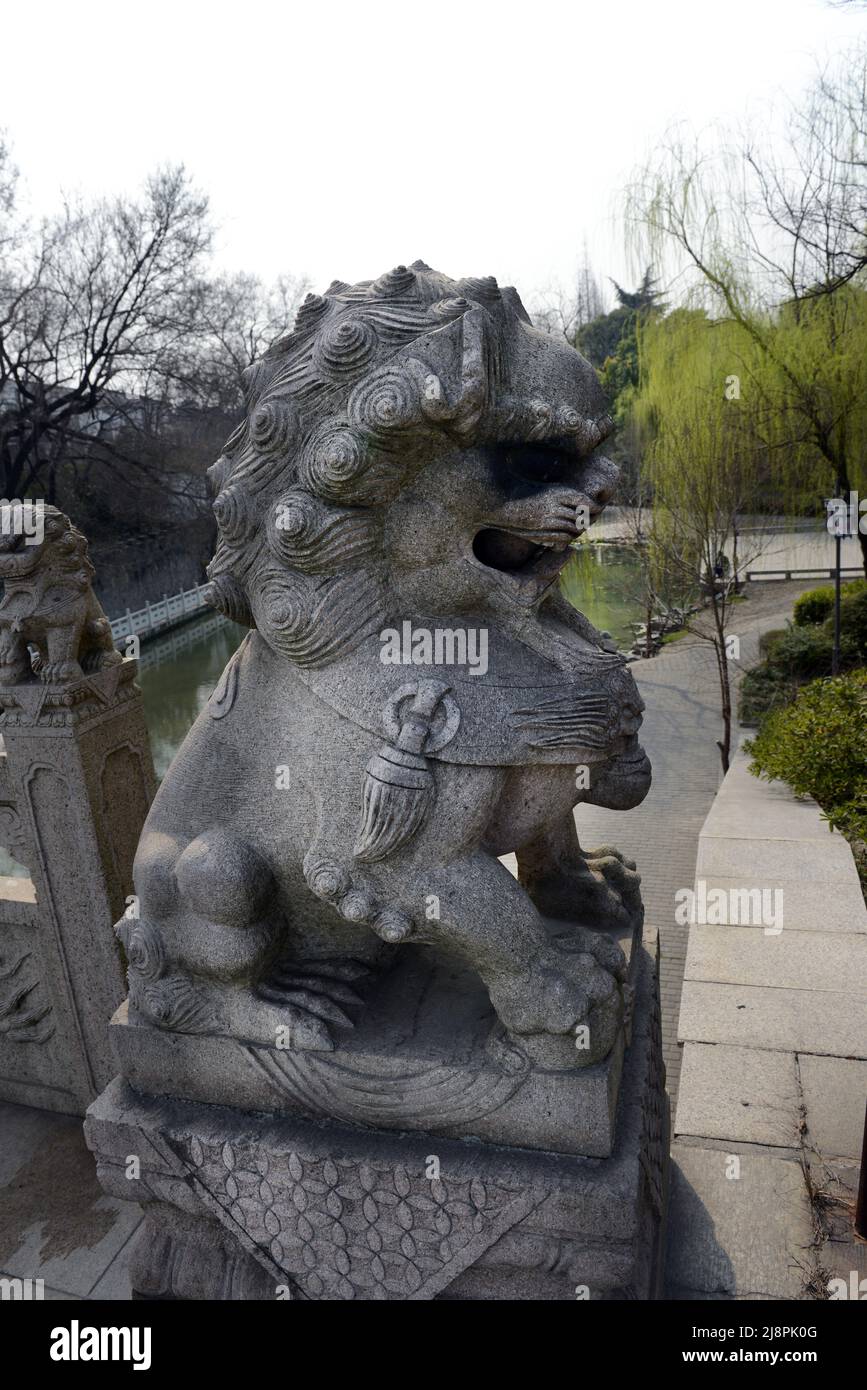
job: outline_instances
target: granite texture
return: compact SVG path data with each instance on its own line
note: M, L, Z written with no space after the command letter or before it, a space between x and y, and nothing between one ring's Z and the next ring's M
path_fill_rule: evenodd
M721 1150L692 1147L676 1142L673 1149L671 1219L666 1280L670 1298L798 1299L805 1296L814 1231L811 1208L800 1164L795 1160L751 1154L733 1156Z
M659 1295L667 1205L668 1115L661 1059L655 955L651 944L641 955L636 1004L637 1028L628 1052L618 1110L617 1136L612 1154L603 1160L341 1124L139 1095L119 1077L90 1109L84 1129L106 1194L142 1203L146 1214L130 1257L130 1282L138 1298L274 1300L564 1300L651 1299ZM131 1177L130 1159L141 1164Z
M684 1048L681 1078L674 1128L675 1137L708 1138L797 1150L800 1140L801 1113L795 1054L704 1043L687 1043Z
M867 1102L867 1060L842 1057L829 1057L802 1054L799 1058L800 1075L810 1144L822 1159L833 1162L847 1159L857 1164L861 1160Z
M575 539L610 497L617 469L597 452L611 425L594 371L574 349L532 328L516 294L489 279L452 281L419 264L353 287L338 285L304 303L296 328L249 371L248 415L210 471L220 538L210 572L215 604L252 629L179 752L151 809L135 864L141 919L122 928L130 960L130 1012L164 1030L226 1034L263 1047L287 1037L292 1050L328 1052L353 1024L367 987L405 942L434 945L479 973L503 1027L543 1066L593 1066L614 1049L622 1024L624 959L611 934L641 917L635 866L609 848L587 856L577 844L572 810L579 801L629 808L649 790L650 768L637 737L643 705L624 659L558 595L557 578ZM571 920L571 935L551 940L541 914ZM498 864L498 854L518 853L519 883Z
M0 1099L79 1115L114 1073L114 1064L108 1038L108 1020L125 995L123 957L112 927L132 891L132 859L156 784L134 661L124 660L112 645L109 625L89 585L93 574L84 538L62 513L47 507L42 541L32 545L5 531L0 542L0 578L5 586L0 608L0 725L4 746L0 764L0 841L30 873L30 879L5 879L0 898Z
M261 1297L262 1252L271 1178L246 1194L244 1223L226 1221L205 1156L245 1149L244 1172L285 1172L281 1136L320 1195L366 1204L366 1172L391 1195L425 1210L439 1232L417 1155L471 1143L488 1204L460 1177L455 1214L463 1254L417 1285L350 1278L334 1292L324 1250L305 1254L307 1273L271 1257L306 1296L508 1296L481 1257L550 1198L570 1172L600 1173L594 1222L533 1225L533 1240L571 1239L568 1271L593 1270L596 1289L656 1290L667 1158L655 951L641 946L643 913L635 864L609 845L589 852L578 844L573 810L581 802L627 811L650 789L650 765L638 739L643 705L629 669L613 644L559 596L558 579L572 543L605 507L618 471L598 450L611 428L595 372L573 348L533 328L516 293L489 278L452 281L419 262L352 287L338 282L303 304L294 329L249 370L246 416L209 472L220 539L209 570L214 605L250 630L165 776L144 828L135 861L136 908L117 927L129 961L129 1002L112 1029L124 1081L90 1113L97 1151L120 1144L131 1106L149 1143L196 1172L192 1203L175 1184L153 1185L132 1286L154 1296ZM642 1125L630 1127L620 1084L633 1067L633 1104L655 1130L651 1201ZM506 1260L513 1297L554 1296L517 1255ZM277 1202L281 1230L311 1192ZM191 1272L210 1249L221 1283ZM565 1166L551 1188L542 1175L553 1152ZM612 1254L617 1220L631 1221L626 1246ZM225 1107L213 1134L199 1105ZM560 1259L550 1241L539 1259L549 1275ZM515 852L517 877L499 861ZM192 1136L180 1154L178 1124Z

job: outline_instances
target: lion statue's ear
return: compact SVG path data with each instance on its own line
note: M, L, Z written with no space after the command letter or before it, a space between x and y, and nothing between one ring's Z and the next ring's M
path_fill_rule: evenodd
M501 288L501 295L503 300L521 320L528 324L532 325L531 317L525 308L517 290L510 286Z
M56 539L72 530L71 524L68 517L52 506L45 507L44 518L44 527L45 535L50 539Z
M258 396L268 374L266 369L263 365L262 359L259 359L242 371L242 386L246 411L250 410L254 401Z
M256 624L246 592L234 577L226 572L211 579L207 599L209 605L232 621L250 628L255 628Z

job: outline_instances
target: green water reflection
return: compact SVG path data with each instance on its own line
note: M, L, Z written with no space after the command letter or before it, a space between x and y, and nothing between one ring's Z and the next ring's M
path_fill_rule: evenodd
M147 645L142 652L142 667L139 678L157 777L162 778L181 743L215 687L227 662L248 630L225 619L210 615L180 628L168 638Z
M643 621L640 598L640 566L635 552L625 546L586 543L576 548L562 573L561 582L563 591L571 603L589 618L597 629L609 631L623 649L631 646L633 635L630 624Z

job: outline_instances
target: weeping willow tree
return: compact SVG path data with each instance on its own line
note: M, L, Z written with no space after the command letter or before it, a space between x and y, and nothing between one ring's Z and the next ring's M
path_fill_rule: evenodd
M756 429L764 411L761 401L744 386L756 364L754 351L740 341L739 327L729 321L712 321L701 311L677 310L663 319L646 323L640 341L641 386L634 408L644 440L644 475L654 498L646 523L645 563L648 587L659 596L658 608L665 610L666 595L679 594L684 604L701 599L698 618L686 621L689 630L713 646L719 679L722 737L718 742L724 772L730 763L732 718L731 663L738 651L729 630L743 552L739 555L739 521L758 509L768 472L768 449Z
M772 503L817 513L820 497L867 490L867 46L862 45L828 69L785 113L784 132L776 141L736 139L724 131L700 144L671 138L628 188L626 212L635 259L677 272L679 285L717 320L725 320L723 337L733 361L727 372L740 375L752 401L752 426L766 453L768 496ZM858 535L867 574L867 533Z
M763 340L754 345L754 389L762 407L758 425L772 465L771 475L787 506L812 512L819 497L832 493L847 500L851 491L867 491L867 287L850 282L829 293L784 303L764 326ZM859 533L863 562L867 574L867 535Z

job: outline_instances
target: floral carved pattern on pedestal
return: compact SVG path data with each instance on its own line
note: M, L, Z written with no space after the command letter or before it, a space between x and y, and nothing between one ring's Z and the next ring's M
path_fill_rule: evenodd
M476 1179L446 1177L431 1180L402 1166L372 1164L289 1152L276 1156L226 1143L206 1145L194 1136L180 1153L186 1168L205 1189L226 1221L234 1223L312 1300L395 1300L433 1297L545 1198L546 1193L514 1190Z

